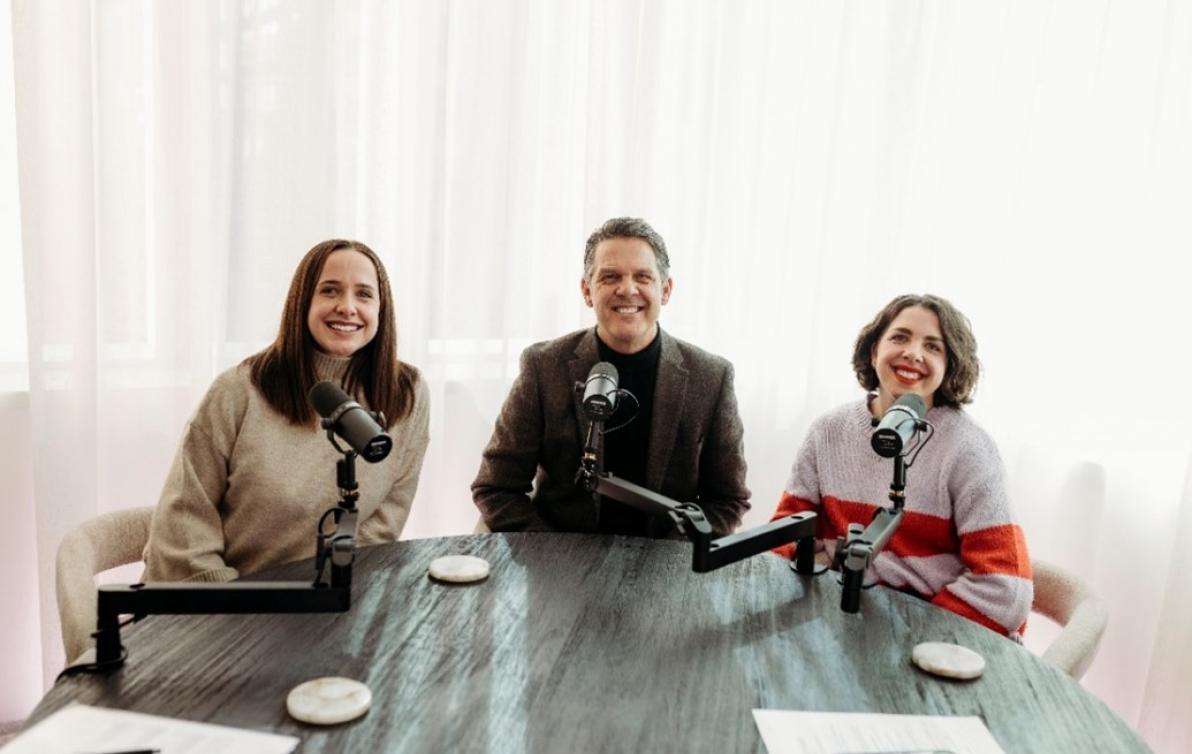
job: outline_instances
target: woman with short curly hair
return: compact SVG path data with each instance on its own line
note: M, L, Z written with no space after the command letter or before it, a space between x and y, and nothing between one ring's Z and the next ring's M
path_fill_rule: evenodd
M904 515L901 524L884 549L874 558L868 578L923 598L1003 634L1018 638L1024 626L1033 598L1030 562L1022 530L1016 523L1005 489L1004 470L994 442L961 407L971 402L980 372L976 343L968 319L946 300L932 295L901 295L892 300L860 331L854 346L853 367L858 383L869 395L820 416L812 425L797 456L774 517L805 511L817 512L817 548L834 557L837 537L846 536L849 523L868 524L887 498L893 463L871 449L873 426L902 395L917 394L923 401L934 432L907 472ZM779 554L794 557L794 545L778 549Z

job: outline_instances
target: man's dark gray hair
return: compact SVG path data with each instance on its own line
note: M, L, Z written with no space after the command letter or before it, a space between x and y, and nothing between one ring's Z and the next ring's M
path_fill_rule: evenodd
M603 241L618 238L639 238L647 242L654 252L661 282L665 282L669 275L669 258L664 240L645 220L639 218L619 217L608 220L592 233L586 242L584 260L584 278L590 281L593 273L596 247Z

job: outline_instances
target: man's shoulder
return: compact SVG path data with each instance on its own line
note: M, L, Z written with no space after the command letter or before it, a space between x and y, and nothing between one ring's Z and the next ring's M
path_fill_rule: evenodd
M686 341L669 334L664 331L663 336L672 342L675 350L681 355L684 366L695 371L712 372L722 372L732 368L731 362L726 358Z
M592 328L584 328L553 339L533 343L525 348L522 355L524 361L554 364L571 360L579 351L592 350L592 359L596 358L595 336ZM662 331L664 359L679 363L689 371L706 374L721 374L732 369L732 364L728 359L663 331Z
M563 357L570 357L584 340L591 335L591 328L584 328L553 339L536 342L526 347L523 352L524 357L556 359Z

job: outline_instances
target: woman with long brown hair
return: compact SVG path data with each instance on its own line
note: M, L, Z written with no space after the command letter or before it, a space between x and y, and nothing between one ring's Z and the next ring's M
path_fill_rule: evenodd
M427 444L429 412L427 388L417 369L398 359L395 318L389 281L380 258L362 242L334 239L317 244L304 256L293 276L276 340L268 347L217 377L188 424L155 511L145 555L147 581L226 581L274 565L313 556L318 516L338 499L335 476L336 450L330 445L306 396L316 383L330 379L363 405L384 415L395 444L388 457L377 464L357 463L359 522L357 544L397 541L409 513Z

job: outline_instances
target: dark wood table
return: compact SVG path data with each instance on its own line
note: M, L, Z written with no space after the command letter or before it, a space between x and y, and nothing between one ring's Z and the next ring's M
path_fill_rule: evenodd
M57 683L29 718L29 725L71 701L296 735L302 752L486 751L490 752L765 751L750 712L756 708L981 716L1006 752L1148 752L1146 745L1098 699L1023 648L979 626L912 597L879 587L863 593L861 614L842 613L835 575L799 577L780 559L767 553L708 574L692 573L688 543L607 536L538 533L415 540L358 551L351 613L334 615L152 616L122 632L129 657L123 668L105 676L74 676ZM329 729L305 725L288 717L283 700L291 688L307 679L331 674L358 678L373 689L373 707L364 718ZM952 641L983 653L989 664L982 678L966 682L942 680L919 671L910 662L911 647L923 640ZM427 578L429 561L444 554L475 554L491 561L492 575L477 585L444 585ZM310 562L273 569L268 578L303 579L314 573Z

